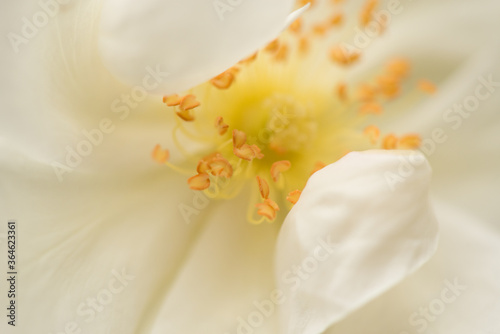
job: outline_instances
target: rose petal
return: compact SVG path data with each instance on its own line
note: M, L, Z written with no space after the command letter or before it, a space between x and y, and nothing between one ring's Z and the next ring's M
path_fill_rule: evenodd
M299 200L286 219L279 237L276 254L278 287L287 294L287 300L282 309L283 333L318 334L393 286L418 268L432 256L437 244L437 224L429 204L427 193L431 171L422 154L408 151L370 151L362 153L351 153L336 163L324 168L313 175L306 186ZM402 182L393 183L390 177L396 178Z
M132 0L106 0L102 12L99 44L102 58L107 68L120 79L131 85L144 85L145 77L157 79L149 91L160 94L168 94L181 92L214 77L263 46L278 35L301 11L290 14L294 4L294 0L276 0L228 1L220 0L212 1L190 0L145 0L140 2Z

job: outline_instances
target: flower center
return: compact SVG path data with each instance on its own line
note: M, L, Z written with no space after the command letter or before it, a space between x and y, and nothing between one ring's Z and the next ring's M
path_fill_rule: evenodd
M402 96L404 80L409 74L409 63L402 59L392 59L372 82L345 82L345 69L360 61L360 52L349 53L337 43L327 52L322 52L325 37L339 27L343 20L338 3L334 1L334 15L324 22L306 28L301 19L293 23L289 29L264 49L206 83L193 89L185 96L165 96L163 102L177 114L177 125L173 134L178 147L195 161L190 171L183 171L192 174L187 183L191 189L208 192L222 198L234 197L250 182L254 190L247 217L250 222L274 221L280 209L288 209L299 200L300 193L311 174L353 150L362 150L379 147L386 149L414 149L420 145L420 137L414 134L398 136L389 133L382 137L378 127L370 123L397 97ZM176 170L182 170L168 162L169 152L157 145L153 152L154 159ZM362 9L361 25L369 25L376 3L370 0ZM187 140L199 143L200 148L193 158L184 148ZM416 86L429 93L435 88L428 81L421 81Z

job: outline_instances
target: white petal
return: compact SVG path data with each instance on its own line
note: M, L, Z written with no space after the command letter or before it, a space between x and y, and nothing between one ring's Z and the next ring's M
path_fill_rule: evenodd
M438 93L426 98L424 103L411 105L395 106L396 111L382 116L387 122L382 127L382 131L418 132L425 141L422 148L434 170L433 188L439 195L453 200L458 206L466 208L485 221L500 228L497 218L500 214L500 207L493 198L500 188L498 173L500 166L500 156L498 148L500 128L500 114L497 109L500 102L500 68L497 63L500 56L500 45L497 38L491 31L500 31L500 22L497 15L500 11L500 2L489 0L471 2L466 0L447 1L422 1L403 4L404 11L398 16L394 16L388 32L379 43L374 43L367 56L381 57L380 62L389 54L408 57L412 62L415 79L428 78L438 85ZM495 81L487 87L482 82ZM477 92L486 98L477 99ZM468 110L462 106L468 102Z
M204 210L201 214L207 223L196 239L196 244L185 261L170 289L160 293L158 297L162 300L161 307L155 315L155 322L148 332L152 334L175 333L197 333L202 326L204 333L230 334L251 332L272 334L278 332L277 306L268 301L275 289L273 267L274 246L279 229L279 224L264 224L257 226L249 224L240 214L246 211L248 206L248 195L244 194L233 200L221 203L221 207L216 210ZM258 305L263 305L267 311L261 311Z
M477 333L492 334L500 331L500 306L498 302L500 298L500 261L497 255L500 251L500 234L486 227L484 222L445 202L433 198L436 215L440 223L440 242L435 256L417 272L389 291L339 323L326 333L331 334L347 334L368 333L375 334L396 333L400 334L417 333L445 333L462 334ZM450 286L457 286L450 290Z
M131 93L130 89L114 85L117 81L106 79L97 69L90 67L92 50L85 44L89 26L93 23L79 5L86 8L87 2L74 1L67 5L27 44L20 45L19 55L10 50L2 51L0 64L3 75L1 95L5 110L1 113L0 172L4 176L0 181L0 248L5 256L7 220L14 219L18 222L18 268L17 323L12 332L6 321L0 321L0 333L46 333L77 332L72 323L84 333L139 333L145 317L157 303L158 291L167 289L191 246L191 242L198 229L197 224L188 225L179 212L179 205L192 203L194 194L187 189L185 179L152 161L150 153L156 142L164 143L170 135L166 124L173 122L160 106L162 101L142 100L125 113L114 113L110 107L114 100ZM52 166L54 162L66 164L67 147L78 151L78 145L89 147L85 131L94 133L92 149L60 182ZM42 11L37 2L25 8L26 3L12 3L12 11L2 11L2 15L10 15L5 31L20 32L23 16ZM120 291L115 276L123 271L135 277ZM95 135L104 119L110 119L114 131ZM2 302L6 301L7 282L4 276L0 283ZM97 310L89 309L89 300L98 299ZM81 78L93 78L93 83Z
M287 19L293 7L294 1L290 0L214 1L188 0L145 0L140 2L133 0L107 0L104 5L101 20L100 40L99 44L103 60L107 68L120 79L131 85L142 85L144 77L148 74L147 68L157 69L163 73L161 84L150 92L160 94L179 93L215 76L251 54L277 36L288 23Z
M437 243L437 224L429 204L428 189L430 178L430 168L421 154L404 151L396 152L369 151L362 153L351 153L336 163L326 167L313 175L308 182L299 201L290 212L280 233L276 254L278 287L287 293L287 301L283 307L283 333L318 334L393 286L418 268L432 256ZM401 177L401 182L392 187L390 177ZM298 265L301 272L295 272Z

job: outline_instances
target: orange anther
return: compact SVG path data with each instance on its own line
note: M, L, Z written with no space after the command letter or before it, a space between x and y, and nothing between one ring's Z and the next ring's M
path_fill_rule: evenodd
M272 164L270 171L272 178L274 182L277 182L281 173L285 172L290 169L291 165L291 162L287 160L282 160L284 161L278 161Z
M337 85L336 89L336 93L338 97L341 101L345 101L347 98L347 87L345 83L341 83Z
M329 22L331 26L339 26L343 21L343 15L339 13L337 13L330 18Z
M259 176L256 177L258 183L259 189L260 194L263 199L267 199L269 197L270 189L269 191L269 186L267 182Z
M177 116L181 118L183 120L188 122L192 121L196 120L195 119L194 115L189 111L191 110L182 110L178 112L176 112Z
M230 87L234 80L234 76L232 72L228 70L222 73L214 78L210 81L214 86L220 89L226 89Z
M210 185L210 179L208 175L209 174L198 174L188 179L188 184L190 188L190 189L197 190L203 190L207 189Z
M199 106L200 106L200 102L197 101L195 96L191 94L185 96L181 99L180 106L181 111L187 111L195 108Z
M279 50L280 44L280 43L278 39L276 39L271 42L265 47L265 51L272 53L274 53Z
M361 55L358 51L354 50L350 51L343 47L339 45L334 47L333 47L330 52L330 56L331 60L341 65L345 66L350 65L359 59L360 55Z
M313 168L313 172L312 170L311 175L320 170L324 168L325 166L326 168L326 164L322 162L318 161L319 162L316 162Z
M180 104L181 102L181 97L178 96L180 95L175 94L174 95L166 96L163 97L163 103L164 103L168 106L176 106Z
M360 113L363 114L373 114L377 115L382 114L383 110L381 105L375 102L369 102L364 104L363 104L360 109Z
M289 53L289 49L288 45L284 44L282 44L278 49L275 55L275 60L279 61L283 61L287 58Z
M169 150L164 149L163 150L159 144L158 145L157 144L153 150L152 155L152 156L155 161L159 163L164 163L168 161L170 156Z
M420 80L418 83L418 88L422 91L429 94L434 94L437 90L436 86L431 82L427 80Z
M302 18L300 17L290 24L289 29L294 33L299 33L302 28Z
M408 61L404 59L393 59L387 66L387 70L391 76L392 75L393 75L399 78L403 78L407 76L410 70L410 65Z
M392 149L396 149L398 140L396 136L394 134L390 134L384 137L382 145L383 149L391 150Z
M241 60L239 63L242 64L250 63L257 59L258 53L259 52L255 52L255 53L248 57Z
M268 220L272 221L276 218L276 214L278 210L279 212L279 207L275 202L270 199L264 199L266 200L262 203L255 204L258 209L257 214L267 218Z
M197 167L197 171L200 175L201 174L205 173L206 174L210 173L210 162L214 160L215 159L220 158L223 156L219 153L217 151L206 156L199 161Z
M227 131L229 126L228 125L224 123L223 117L219 116L216 118L215 125L215 126L219 134L220 135L224 135Z
M233 153L238 157L245 160L250 161L251 161L256 158L261 160L264 156L261 152L260 148L258 146L254 145L243 144L243 145L238 148L236 147L233 148Z
M309 41L307 37L301 37L299 40L298 44L298 48L299 50L302 54L305 53L309 50Z
M362 84L358 89L357 95L358 99L365 102L370 101L374 99L376 95L376 88L368 84Z
M246 142L246 135L244 132L234 129L233 132L233 147L236 149L238 149L242 147Z
M380 132L379 128L373 125L370 125L365 128L363 133L367 136L369 137L370 141L372 144L376 144L380 136Z
M379 1L375 0L367 0L361 12L360 17L361 25L364 27L368 25L371 22L373 13Z
M398 144L398 148L403 149L417 149L421 144L421 139L419 135L415 134L410 134L404 136L400 139Z
M287 197L286 199L293 204L296 204L300 198L301 192L300 190L295 190L291 192L290 192Z
M250 145L251 150L253 151L254 157L255 158L260 160L260 159L264 158L264 155L261 151L261 150L258 146L254 144L255 145Z
M227 160L220 155L219 156L211 160L208 164L209 167L212 174L212 175L217 176L221 176L227 178L231 178L233 174L233 169L231 165L228 160Z
M326 32L329 27L327 25L323 24L318 24L314 26L313 26L312 30L314 34L321 36L325 35Z

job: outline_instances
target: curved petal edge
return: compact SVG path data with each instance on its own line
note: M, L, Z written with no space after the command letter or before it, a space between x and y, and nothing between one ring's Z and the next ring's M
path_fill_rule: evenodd
M315 173L308 182L298 202L287 216L278 239L276 261L277 285L284 295L281 316L283 333L318 334L394 286L429 260L436 250L438 238L438 225L429 201L428 192L431 170L424 156L420 153L409 151L368 151L350 153L337 162Z

